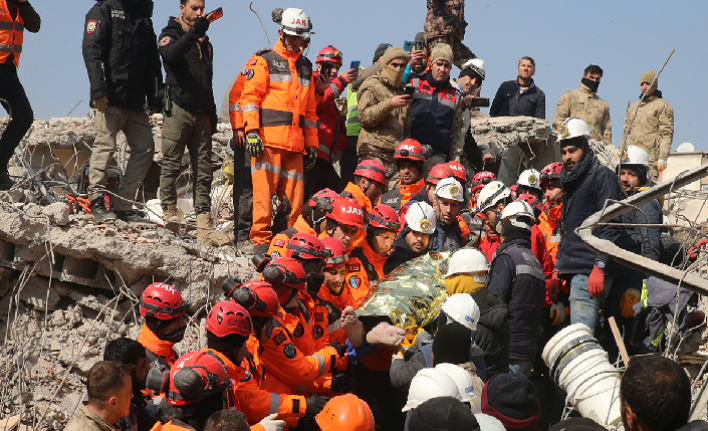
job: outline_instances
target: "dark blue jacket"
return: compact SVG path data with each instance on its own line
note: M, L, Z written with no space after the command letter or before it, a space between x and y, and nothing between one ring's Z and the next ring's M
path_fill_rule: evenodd
M487 286L490 291L505 302L509 308L509 326L511 334L511 344L508 358L513 361L534 361L537 348L537 341L540 329L542 308L545 298L545 275L542 267L532 252L529 232L529 239L523 238L508 239L497 248L496 256L491 264Z
M519 84L518 80L506 81L501 84L492 103L489 113L491 117L506 116L527 116L545 119L545 93L537 87L532 80L531 84L525 92L521 93Z
M438 218L435 231L431 236L428 246L428 250L435 252L451 252L464 246L464 241L459 224L456 220L449 226L444 225Z
M411 80L411 84L416 88L411 107L412 126L411 131L411 138L415 139L424 144L431 145L434 154L441 154L446 156L450 153L451 141L451 130L455 116L455 112L459 105L462 96L461 92L452 86L449 80L439 83L432 79L432 71L425 75L418 75Z
M569 279L574 275L581 274L590 275L597 257L608 263L609 257L605 255L597 255L589 249L575 231L587 218L603 208L607 199L621 200L621 191L617 174L600 163L590 149L584 159L573 167L572 171L568 172L564 167L561 174L561 184L564 192L562 214L562 235L557 254L556 268L562 278ZM619 232L618 228L611 226L601 226L594 230L593 234L599 238L615 242Z

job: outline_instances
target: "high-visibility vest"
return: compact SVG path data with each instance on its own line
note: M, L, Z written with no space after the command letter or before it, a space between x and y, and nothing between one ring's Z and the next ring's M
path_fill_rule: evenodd
M346 127L346 136L358 136L359 133L362 127L359 119L358 112L358 101L357 92L353 91L351 83L347 91L347 104Z
M14 21L8 9L6 0L0 0L0 64L3 64L10 55L14 55L13 63L18 68L23 42L24 21L18 8L16 19Z

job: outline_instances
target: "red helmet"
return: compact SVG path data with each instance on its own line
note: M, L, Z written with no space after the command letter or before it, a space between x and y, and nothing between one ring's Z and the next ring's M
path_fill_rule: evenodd
M184 405L191 404L222 392L231 387L232 383L225 365L214 352L206 350L188 353L180 357L174 366L168 371L162 373L155 369L150 370L147 381L148 388L160 393L165 393L169 403L173 405Z
M523 201L529 204L533 210L535 215L536 219L540 216L543 206L533 194L526 193L520 195L515 201Z
M322 240L322 242L326 248L332 251L332 256L326 259L326 267L333 267L347 262L349 258L347 247L339 240L331 237L327 237Z
M333 201L330 206L330 210L325 216L341 224L353 226L360 228L364 228L364 212L361 206L353 199L340 198Z
M331 252L325 249L320 239L314 235L309 233L297 233L290 239L286 249L286 256L304 260L323 259L329 256Z
M271 317L276 316L279 312L280 306L277 295L268 281L255 280L246 283L242 285L242 289L246 289L253 293L254 299L251 306L248 309L250 315L255 316L260 316Z
M426 152L424 148L420 143L420 142L414 139L407 139L403 141L396 147L394 155L394 159L407 159L418 162L425 162L426 158Z
M247 310L242 306L232 301L222 301L214 305L209 313L206 320L206 330L211 333L220 338L235 334L245 337L251 336L252 328L252 324L250 316Z
M336 193L336 192L328 188L325 188L315 193L311 198L308 203L309 206L315 208L315 207L321 210L326 210L326 207L333 201L341 197Z
M459 162L455 161L450 161L447 165L453 170L455 178L464 186L468 182L468 178L466 170L463 165Z
M367 216L367 221L368 225L377 228L382 228L397 232L400 228L400 222L398 214L393 208L387 205L381 204L374 207Z
M268 282L276 289L282 286L299 291L306 292L307 288L307 275L303 266L299 261L290 257L280 257L270 262L264 269L262 273L264 280Z
M482 189L486 185L491 182L496 180L496 176L494 173L487 171L482 171L475 174L472 180L472 193L478 189Z
M355 176L360 176L385 185L387 181L387 173L386 169L382 163L378 161L370 159L367 159L358 164L356 169L353 174Z
M442 163L434 166L431 170L426 180L428 182L432 184L437 185L440 180L451 177L455 177L455 171L446 164Z
M170 285L158 282L150 284L145 290L142 295L140 303L140 315L143 317L154 317L160 320L168 320L176 318L185 314L188 307L189 303L183 301L180 293L177 289Z
M561 172L563 167L563 163L559 162L555 162L548 165L541 171L540 175L540 179L541 185L555 180L559 180Z
M316 58L316 63L327 62L331 62L337 64L341 66L342 64L342 53L337 49L331 45L329 45L321 50L318 54Z
M517 196L516 192L518 187L518 184L515 184L509 187L509 188L511 191L511 195L514 200L516 200Z

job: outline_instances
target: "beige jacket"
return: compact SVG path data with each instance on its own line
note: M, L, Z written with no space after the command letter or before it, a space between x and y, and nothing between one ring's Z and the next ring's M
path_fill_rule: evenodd
M116 431L117 429L106 422L97 415L89 410L87 406L82 405L77 411L64 429L64 431Z
M659 160L667 160L670 152L674 130L674 112L670 104L653 93L642 102L629 134L626 138L626 145L635 145L648 152L652 167ZM628 108L624 129L624 133L627 133L628 123L637 108L639 100Z
M400 142L410 137L411 123L410 105L400 108L394 108L392 102L394 96L404 94L402 87L395 88L381 72L365 80L358 91L358 111L362 129L359 134L357 148L357 153L360 157L365 156L372 156L383 160L385 164L389 165L393 164L393 156L395 149Z
M612 131L609 108L608 104L600 98L585 85L582 83L578 89L567 92L562 95L557 105L554 118L554 128L557 128L566 119L570 117L577 117L587 123L593 138L598 141L603 141L607 144L612 144Z
M482 391L484 387L484 382L479 378L477 374L475 365L471 362L458 365L470 374L473 380L473 385L475 393L477 397L475 400L470 403L472 408L473 412L481 412L481 405Z

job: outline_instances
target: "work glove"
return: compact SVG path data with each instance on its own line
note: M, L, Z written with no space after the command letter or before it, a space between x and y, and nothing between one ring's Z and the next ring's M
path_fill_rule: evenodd
M193 27L193 34L198 37L201 38L205 36L208 30L210 25L210 21L205 17L196 17Z
M315 166L317 159L317 150L314 148L309 148L305 151L307 151L307 155L305 157L304 161L304 165L306 169L311 169Z
M353 392L357 388L356 380L352 377L345 373L334 373L332 377L331 387L331 391L338 394L343 394Z
M278 416L277 412L266 417L258 423L264 428L265 431L282 431L286 424L286 422L282 420L278 420L274 419Z
M306 411L305 415L313 418L322 411L327 403L330 399L329 397L313 395L306 399L307 404Z
M551 278L548 282L548 289L550 301L557 302L562 289L563 283L560 279L558 275L558 271L554 270Z
M690 260L694 260L698 257L698 253L700 252L702 248L708 244L708 240L704 239L703 239L699 241L695 244L695 245L689 248L687 252L687 256Z
M598 298L602 296L604 292L604 284L605 274L604 269L601 269L595 265L588 279L588 290L590 298Z
M661 159L657 161L657 168L659 172L663 172L667 167L667 160Z
M254 159L264 150L264 145L261 138L256 131L251 131L247 133L246 142L247 140L246 147L247 150Z
M105 96L101 96L95 99L93 99L93 106L95 109L103 114L105 114L106 111L108 106L108 97L107 95Z
M553 319L552 324L554 326L560 325L566 320L566 316L565 307L562 303L553 303L550 308L550 318Z
M346 344L340 343L342 342L338 340L334 342L329 345L334 348L336 350L339 357L342 358L344 357L347 351L348 346Z
M625 318L632 318L635 314L634 305L639 302L640 298L640 290L633 288L629 288L622 296L620 300L620 304L621 316Z

